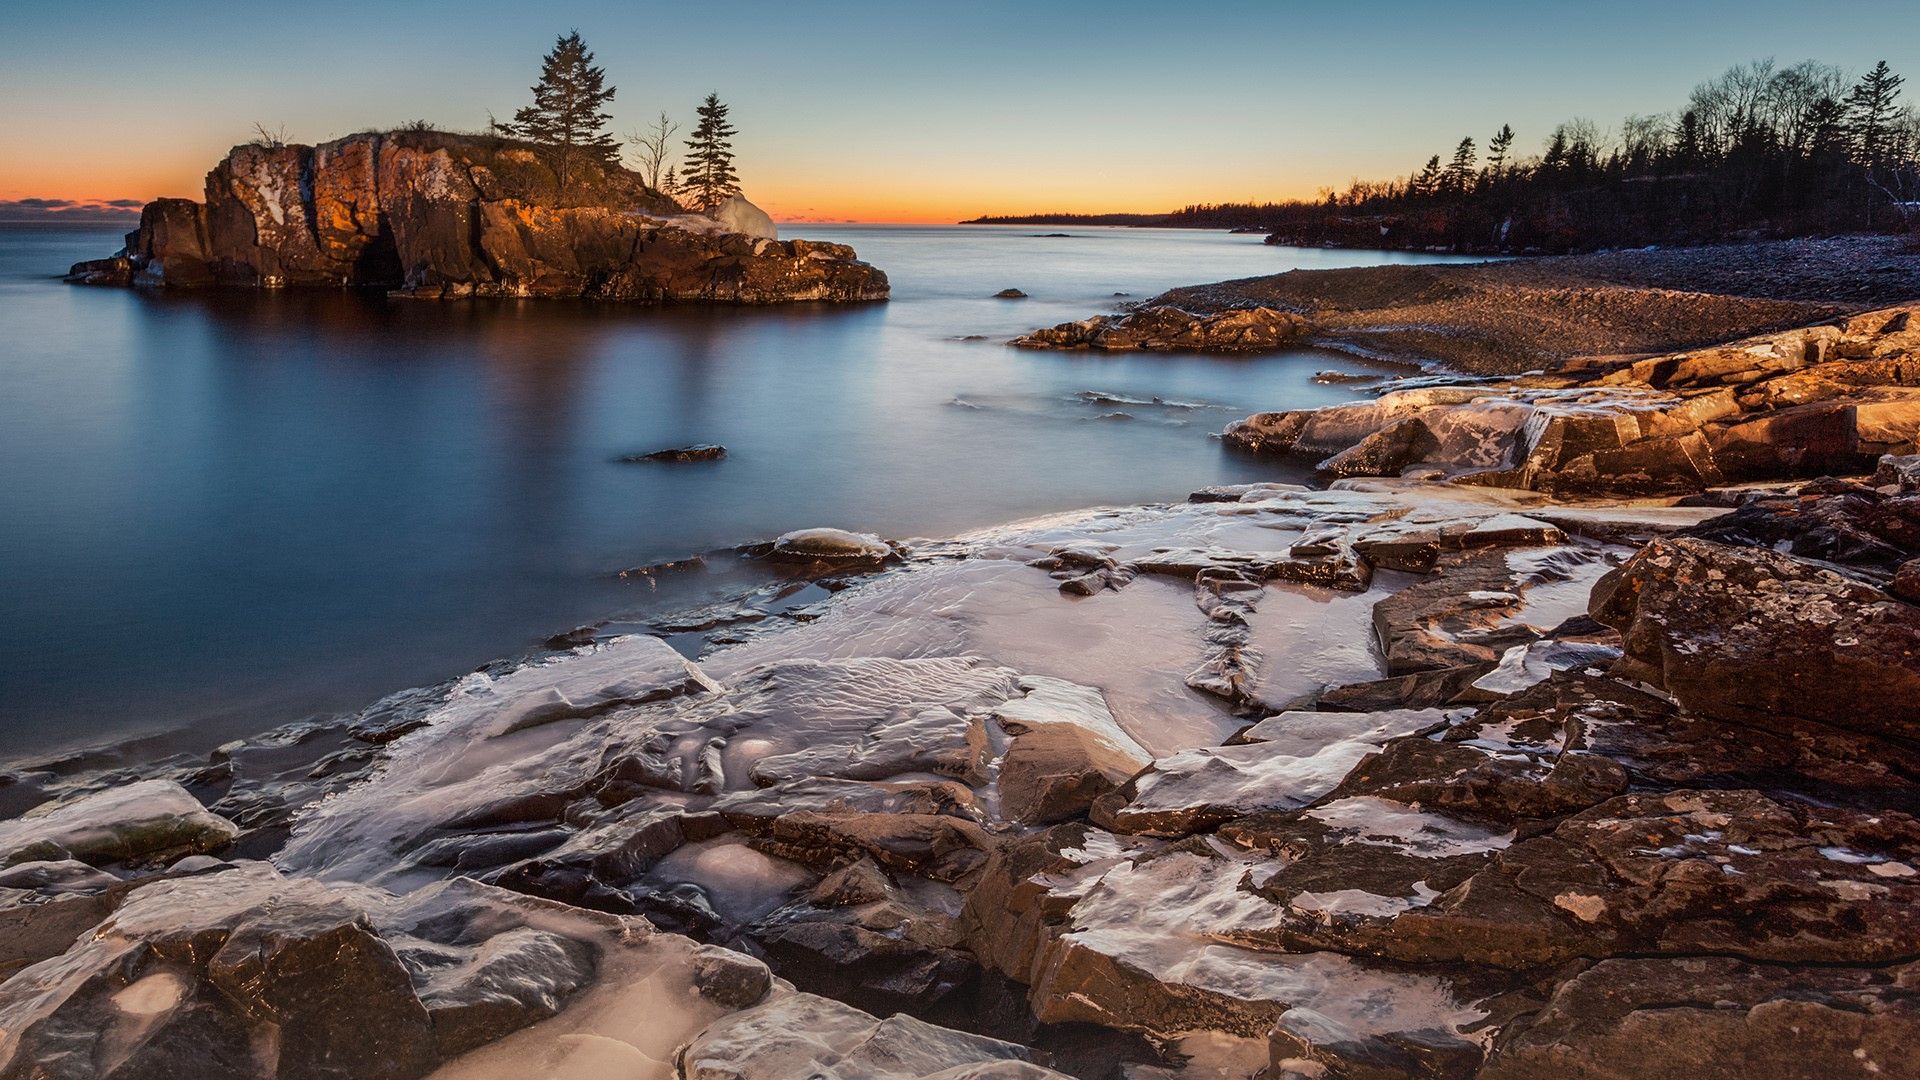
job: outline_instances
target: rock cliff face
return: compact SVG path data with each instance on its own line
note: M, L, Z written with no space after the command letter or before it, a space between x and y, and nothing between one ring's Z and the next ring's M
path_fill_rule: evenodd
M621 171L590 175L560 200L533 150L503 141L432 133L360 134L317 146L239 146L208 174L205 203L169 198L150 203L119 256L76 265L68 280L85 284L197 287L379 286L425 297L498 296L749 303L880 300L888 295L887 277L843 245L800 240L786 242L734 232L711 218L690 214Z

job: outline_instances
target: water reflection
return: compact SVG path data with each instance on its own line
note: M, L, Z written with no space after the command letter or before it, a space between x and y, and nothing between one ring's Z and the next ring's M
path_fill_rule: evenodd
M615 576L618 569L827 523L903 536L939 535L1064 508L1176 498L1203 484L1275 477L1275 467L1224 455L1209 432L1253 409L1338 400L1353 391L1311 383L1314 370L1358 363L1317 353L1246 361L1196 356L1105 357L1019 353L996 344L1014 331L1106 308L1115 290L1143 296L1167 286L1355 255L1286 252L1222 234L1113 233L1075 242L980 232L905 230L841 235L893 275L898 298L888 305L738 310L502 301L444 303L345 293L159 295L63 287L46 275L114 246L111 233L0 234L0 549L0 754L143 728L194 725L210 741L318 711L348 710L397 687L429 682L529 648L549 634L638 607L690 600L707 578L652 587ZM725 443L727 460L683 467L618 464L618 456L693 442ZM986 298L1009 284L1034 295L1016 304ZM1154 397L1214 406L1188 409L1151 404Z

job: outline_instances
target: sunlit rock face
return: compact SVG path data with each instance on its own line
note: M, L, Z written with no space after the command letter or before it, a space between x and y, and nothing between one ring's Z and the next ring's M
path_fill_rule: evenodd
M1423 386L1386 392L1374 400L1320 409L1256 414L1227 428L1227 443L1252 452L1293 454L1315 459L1329 477L1388 476L1427 471L1465 483L1532 489L1568 496L1689 494L1722 484L1863 473L1883 454L1910 454L1920 447L1920 329L1913 308L1895 308L1694 352L1634 361L1593 361L1497 384Z
M317 146L240 146L209 173L204 204L172 199L150 203L119 257L76 265L70 280L81 283L188 287L211 284L272 288L306 286L379 286L422 297L503 296L746 303L879 300L888 296L886 276L843 245L810 241L778 242L765 215L742 200L721 223L692 215L620 170L593 173L558 196L533 150L497 139L408 132L356 135Z

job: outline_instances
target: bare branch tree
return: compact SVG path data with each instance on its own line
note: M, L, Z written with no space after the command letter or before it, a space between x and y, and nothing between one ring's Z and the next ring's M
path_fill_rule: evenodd
M648 129L629 133L628 141L632 146L638 172L643 176L648 187L660 191L663 172L671 171L670 152L670 140L679 129L679 125L672 122L664 110Z

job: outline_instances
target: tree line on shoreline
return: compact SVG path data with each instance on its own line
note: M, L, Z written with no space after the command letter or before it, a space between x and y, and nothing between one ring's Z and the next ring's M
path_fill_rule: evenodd
M1649 244L1920 228L1920 110L1901 102L1904 79L1882 62L1857 79L1811 59L1782 68L1770 59L1738 65L1696 87L1683 106L1667 114L1627 117L1615 132L1580 117L1560 124L1545 138L1539 155L1519 157L1513 128L1501 124L1482 147L1469 135L1445 155L1435 154L1405 178L1352 182L1343 192L1325 188L1314 200L1192 205L1168 214L1042 215L979 218L970 223L1159 225L1267 230L1273 242L1360 247L1433 248L1467 251L1566 251Z

